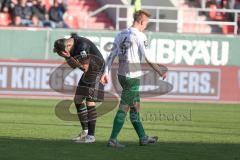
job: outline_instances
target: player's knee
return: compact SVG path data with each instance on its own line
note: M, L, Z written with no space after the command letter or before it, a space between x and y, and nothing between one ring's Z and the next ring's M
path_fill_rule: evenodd
M130 108L132 112L139 112L140 110L140 106L139 102L135 102L131 108Z
M130 107L128 105L120 104L119 106L119 110L124 111L126 113L129 111Z
M120 123L124 123L127 113L123 110L119 108L119 109L115 117L114 121L116 121Z
M95 106L87 106L88 116L88 120L91 121L95 121L97 117L97 112Z
M90 101L88 101L86 102L87 106L95 106L96 104L97 103Z

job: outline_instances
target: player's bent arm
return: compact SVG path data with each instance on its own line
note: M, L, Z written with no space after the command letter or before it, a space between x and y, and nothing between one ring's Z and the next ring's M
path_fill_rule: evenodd
M109 56L107 58L105 63L105 67L103 75L101 77L100 82L103 84L107 84L109 80L109 74L112 64L118 53L118 48L117 44L118 45L117 41L118 41L117 39L118 35L117 35L114 40L114 45L111 51Z
M74 58L75 57L69 56L71 57L65 58L65 59L69 66L74 69L77 68L81 69L79 70L85 71L84 67L83 66L79 61Z
M114 40L114 44L109 56L108 56L106 60L104 74L108 75L111 68L112 64L118 53L118 35L117 35Z
M105 66L104 74L108 75L110 71L112 64L116 56L117 55L113 52L111 52L111 53L108 57L106 61Z
M108 83L109 79L109 73L113 62L116 56L116 53L115 55L112 51L111 53L108 57L105 64L105 68L103 74L100 79L100 82L105 85L106 84Z
M114 60L117 55L117 49L114 49L107 58L105 65L105 68L102 76L101 77L100 82L103 84L107 84L109 80L109 74L112 64Z
M143 35L144 38L143 39L138 41L138 44L140 51L145 58L145 60L150 67L154 69L152 70L155 70L164 80L166 77L166 73L168 69L164 65L153 63L146 57L151 56L149 55L150 53L148 47L147 41L145 35Z
M163 81L166 77L166 74L168 70L167 67L163 66L165 65L160 65L155 63L151 63L146 57L145 59L149 66L155 70L163 79Z

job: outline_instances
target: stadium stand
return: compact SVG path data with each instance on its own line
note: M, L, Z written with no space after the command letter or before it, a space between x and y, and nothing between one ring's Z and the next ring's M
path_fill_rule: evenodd
M148 31L167 32L190 33L210 33L237 34L236 29L240 22L240 17L238 12L240 7L240 0L142 0L142 7L148 7L147 10L151 12L152 16L151 18L156 21L161 20L158 22L151 22L148 27ZM131 0L58 0L64 2L67 7L67 11L63 15L64 22L67 24L67 27L75 29L121 29L127 27L126 23L118 22L117 24L116 12L116 8L107 8L96 14L91 14L95 11L107 4L122 5L125 10L119 12L119 18L128 18L128 22L130 14L126 14L126 6L131 4ZM15 26L12 21L11 8L8 9L8 12L4 11L2 6L0 14L0 26L6 27L7 26ZM45 5L47 12L53 4L53 0L42 0ZM31 6L31 0L27 1ZM158 7L162 7L162 9L155 9ZM34 27L34 25L29 25L30 27ZM52 26L44 26L45 27L54 27ZM200 9L204 9L201 12ZM154 8L149 8L149 6ZM220 11L219 9L224 9ZM225 12L225 10L230 12ZM18 0L11 0L14 1Z
M80 28L86 25L86 20L85 18L90 12L95 10L99 8L100 6L100 5L97 1L93 0L84 0L86 1L80 0L82 1L76 0L68 0L67 3L68 9L66 14L64 18L65 19L67 24L72 28ZM100 13L102 14L99 14L94 17L89 17L87 21L90 24L88 28L91 29L113 29L113 24L105 13Z
M192 13L188 15L187 14L183 17L189 18L191 20L195 20L191 17L196 17L196 19L200 18L200 20L206 21L210 21L215 22L213 21L220 22L233 22L234 20L234 13L227 12L221 11L217 11L220 9L228 11L230 9L234 9L234 5L236 5L237 1L231 0L203 0L205 1L197 0L189 0L185 1L185 5L187 5L187 7L200 8L207 9L211 10L208 12L207 10L201 13L202 12L192 12ZM188 24L185 24L183 28L184 32L188 32L190 30L192 31L189 33L194 33L197 31L197 33L217 33L230 34L234 34L234 26L232 25L221 24L217 25L206 25L201 24L190 27L189 26ZM197 28L197 30L193 29L193 28ZM202 3L205 2L205 4Z
M86 21L85 17L89 15L89 13L101 7L101 5L95 0L68 0L63 2L67 5L67 10L63 16L63 18L67 25L71 28L77 29L81 28L86 25ZM89 24L88 29L114 29L113 24L109 18L106 13L101 13L94 17L90 17L86 20ZM12 23L12 16L10 10L8 11L10 12L0 12L0 26L10 26L8 25L14 26L14 23ZM47 11L51 8L52 4L52 0L43 0L43 2ZM31 1L29 1L27 5L32 6Z
M7 26L11 23L11 19L9 13L0 13L0 26Z

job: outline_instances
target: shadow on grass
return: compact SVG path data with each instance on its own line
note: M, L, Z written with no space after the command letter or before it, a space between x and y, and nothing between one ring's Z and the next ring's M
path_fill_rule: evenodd
M26 139L16 138L0 137L0 159L3 160L71 160L161 160L196 160L200 159L209 160L240 160L240 144L218 144L196 143L184 143L180 142L176 143L172 142L158 142L157 144L141 147L135 142L122 142L128 147L120 149L110 148L106 147L106 142L99 141L93 144L77 144L73 142L65 140L57 140L35 139Z

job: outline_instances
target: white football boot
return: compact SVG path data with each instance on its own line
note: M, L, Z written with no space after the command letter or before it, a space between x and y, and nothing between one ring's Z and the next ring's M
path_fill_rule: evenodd
M79 140L74 141L77 143L94 143L96 141L95 136L89 135L88 135L83 138Z
M88 134L88 130L83 130L79 135L71 139L74 141L78 141L84 139Z

